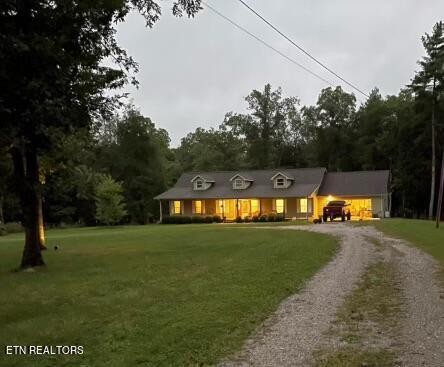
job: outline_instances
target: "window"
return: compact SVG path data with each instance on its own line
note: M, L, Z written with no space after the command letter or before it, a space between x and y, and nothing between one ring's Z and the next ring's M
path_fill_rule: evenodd
M251 213L252 215L256 215L259 214L259 209L260 211L259 204L259 200L255 199L253 199L250 201L251 205Z
M284 203L284 199L276 199L275 202L275 209L276 213L280 214L284 213L285 204Z
M284 187L285 185L285 179L281 177L279 178L277 178L276 181L276 187Z
M198 200L193 202L194 210L194 214L203 214L202 205L202 201Z
M243 187L243 180L241 178L237 178L236 180L235 178L234 184L234 188L237 189L242 189Z
M201 180L197 180L195 183L195 188L198 189L202 189L203 187L203 181Z
M308 205L307 200L306 198L302 198L301 200L300 198L300 212L303 213L307 213Z
M181 201L173 201L172 210L174 215L175 214L181 214Z

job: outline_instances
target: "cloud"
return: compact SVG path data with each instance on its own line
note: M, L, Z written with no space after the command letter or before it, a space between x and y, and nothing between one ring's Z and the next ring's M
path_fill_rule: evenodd
M173 145L177 145L182 137L199 126L205 127L218 126L227 111L244 112L246 107L244 97L253 89L260 89L268 81L275 87L281 86L285 95L298 96L303 104L313 104L325 84L271 51L207 9L203 10L193 19L173 17L163 1L163 16L153 29L147 29L140 15L132 14L118 28L118 41L140 65L137 77L141 85L138 90L128 86L127 90L144 115L149 116L159 126L169 130ZM383 94L395 94L408 83L416 68L416 63L423 54L420 38L425 32L430 32L435 22L439 20L438 14L444 14L444 2L440 0L421 2L413 0L379 0L368 2L352 0L322 1L303 0L297 2L289 0L272 1L260 0L247 0L252 6L280 29L339 74L367 92L377 85ZM334 76L330 75L269 28L236 0L207 0L212 6L291 57L328 79L340 84ZM350 88L342 83L344 89L351 92Z

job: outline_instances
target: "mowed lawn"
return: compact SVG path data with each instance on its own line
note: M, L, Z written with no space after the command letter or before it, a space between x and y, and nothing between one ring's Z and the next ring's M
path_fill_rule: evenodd
M439 229L435 229L435 221L403 219L386 219L375 223L376 227L389 235L407 240L416 246L427 252L438 260L444 267L444 223L442 221Z
M324 235L288 230L257 229L214 225L142 226L54 230L47 233L50 249L43 254L48 267L34 273L12 272L20 260L23 240L21 235L9 235L0 239L0 366L138 366L209 365L239 349L245 339L277 306L279 302L302 287L305 281L331 259L336 249L336 241ZM84 345L85 353L81 356L5 356L4 345ZM54 244L61 246L57 252L51 248Z

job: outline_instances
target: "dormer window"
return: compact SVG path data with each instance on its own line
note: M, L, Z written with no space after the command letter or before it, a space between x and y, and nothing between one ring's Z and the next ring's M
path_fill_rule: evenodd
M244 187L244 183L242 179L240 178L238 178L234 180L234 188L237 189L242 189Z
M286 183L284 178L277 178L276 181L276 187L283 188L286 186Z
M247 189L253 182L253 178L247 175L239 173L238 173L231 177L230 181L232 182L232 188L236 190L240 190Z
M206 177L208 176L196 175L191 181L191 182L193 185L193 190L198 190L196 191L202 190L206 190L210 188L214 182L214 180L210 178Z
M281 172L279 172L270 178L273 182L273 187L276 189L285 189L289 187L292 183L294 179L291 177Z

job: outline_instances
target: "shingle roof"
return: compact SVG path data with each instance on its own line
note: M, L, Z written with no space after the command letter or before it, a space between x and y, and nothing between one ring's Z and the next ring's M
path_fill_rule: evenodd
M239 171L190 172L182 174L175 186L163 193L155 197L155 199L164 199L168 200L181 199L186 199L249 198L298 197L306 197L312 194L320 185L326 171L326 168L304 168L300 169L279 169ZM239 190L232 189L232 183L228 180L238 173L247 176L254 181L248 189ZM292 184L289 188L274 189L270 178L279 172L281 172L294 179ZM198 175L206 177L210 177L215 181L210 189L204 190L194 190L190 182L192 178Z
M378 170L376 171L364 171L342 172L328 172L325 176L321 186L317 195L357 196L366 196L383 195L389 193L389 185L390 171L386 170Z

